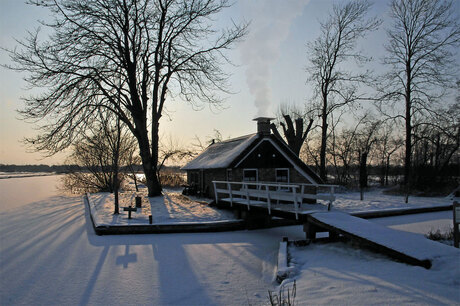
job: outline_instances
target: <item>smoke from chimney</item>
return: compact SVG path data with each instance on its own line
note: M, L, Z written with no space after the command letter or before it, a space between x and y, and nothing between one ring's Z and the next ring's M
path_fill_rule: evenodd
M251 20L250 31L249 35L243 44L241 51L242 60L246 66L246 81L251 94L254 98L254 103L257 108L257 116L265 116L269 115L272 101L272 96L269 83L271 79L272 67L277 61L280 55L280 48L282 44L288 36L291 25L294 19L302 13L303 8L310 0L303 0L282 1L272 0L259 0L257 1L244 1L244 7L249 13Z

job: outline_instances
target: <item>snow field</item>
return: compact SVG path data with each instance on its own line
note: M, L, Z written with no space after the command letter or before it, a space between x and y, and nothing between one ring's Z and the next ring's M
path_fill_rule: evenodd
M191 200L178 192L163 192L163 196L149 198L143 195L142 202L142 208L136 212L132 212L132 219L128 219L128 212L123 211L124 206L135 205L132 199L132 193L127 192L125 193L120 193L120 215L114 215L114 195L109 193L104 193L88 194L91 209L96 226L105 225L128 225L149 224L148 216L152 214L153 224L173 224L203 222L213 222L235 220L232 212L213 208L204 203Z
M360 200L360 195L359 191L338 193L336 195L336 200L332 203L333 210L338 210L348 212L366 211L399 208L409 208L418 207L451 205L453 200L443 197L424 197L410 196L407 205L403 195L397 196L384 194L382 189L378 188L374 189L371 189L365 192L363 201ZM324 204L328 203L324 201L318 201Z
M31 202L11 209L0 211L0 305L116 305L120 304L137 305L252 305L266 304L267 290L272 289L278 252L279 238L287 233L291 236L301 238L303 232L296 227L291 229L279 228L268 230L247 231L220 233L178 234L100 236L95 235L90 221L89 210L82 197L54 195L40 201Z
M119 304L164 305L267 305L267 290L273 290L280 240L285 235L291 240L305 239L301 225L260 230L217 233L99 236L94 234L88 208L81 197L59 195L52 189L57 177L40 177L39 186L27 178L0 180L0 291L0 305L115 305ZM314 244L292 251L296 272L298 305L313 304L437 304L460 305L460 258L436 258L430 270L395 262L384 256L342 243ZM377 219L371 221L391 227L424 234L434 227L449 227L452 223L452 211ZM1 183L15 180L7 188ZM284 285L289 285L292 278L284 281Z
M430 270L393 261L384 256L343 243L331 243L329 244L311 244L305 247L295 248L290 248L293 264L298 272L295 277L284 281L282 285L290 287L294 278L296 280L297 292L296 301L301 305L377 305L381 304L392 305L414 304L419 305L455 305L460 303L460 260L459 256L453 256L435 259Z

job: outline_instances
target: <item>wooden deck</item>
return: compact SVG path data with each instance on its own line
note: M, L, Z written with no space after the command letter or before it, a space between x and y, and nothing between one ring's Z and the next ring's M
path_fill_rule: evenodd
M299 224L303 224L307 239L315 239L317 232L329 231L330 237L343 236L371 249L403 262L427 268L431 268L431 260L437 257L447 255L455 255L460 256L460 252L456 249L428 239L420 235L392 229L346 213L329 210L330 205L318 204L307 204L302 202L303 196L295 191L302 187L290 185L291 191L270 191L268 187L256 189L243 188L239 190L234 190L230 187L226 189L216 189L216 192L226 193L228 197L220 198L216 197L216 205L225 207L293 220ZM286 204L279 204L276 200L283 200ZM336 199L331 195L327 195L329 199ZM309 195L313 196L323 196L321 195Z
M348 214L339 212L317 212L307 215L308 223L312 224L320 228L337 233L379 252L409 264L421 266L427 268L431 268L431 260L437 257L442 256L460 255L460 251L444 244L427 239L421 235L392 229L367 220L352 216Z

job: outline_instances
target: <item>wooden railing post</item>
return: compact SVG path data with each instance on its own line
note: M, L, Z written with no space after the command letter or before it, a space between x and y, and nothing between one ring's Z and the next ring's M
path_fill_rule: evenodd
M247 205L249 211L250 209L250 202L249 189L247 184L243 184L243 188L245 189L246 193L247 201Z
M271 216L271 200L270 196L269 185L264 186L266 187L266 191L267 201L268 211Z
M227 182L227 188L229 193L230 199L231 208L233 205L233 198L231 184L230 182Z
M298 187L294 186L292 187L293 193L294 206L296 219L298 219L298 207L297 203L296 188Z
M218 194L216 186L216 182L214 180L213 183L215 195L216 204L218 204Z
M301 190L300 201L299 206L302 206L303 202L303 198L304 199L303 197L305 192L305 187L304 189L305 185L303 183L301 186Z

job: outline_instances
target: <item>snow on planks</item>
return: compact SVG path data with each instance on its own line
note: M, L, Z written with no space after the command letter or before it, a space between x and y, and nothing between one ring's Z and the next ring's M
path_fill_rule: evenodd
M308 216L308 222L327 230L342 234L344 236L368 246L377 251L381 252L401 261L411 264L422 266L428 269L431 267L431 261L438 257L445 256L460 255L460 251L452 247L427 239L421 235L412 233L395 230L363 219L339 212L318 212Z

